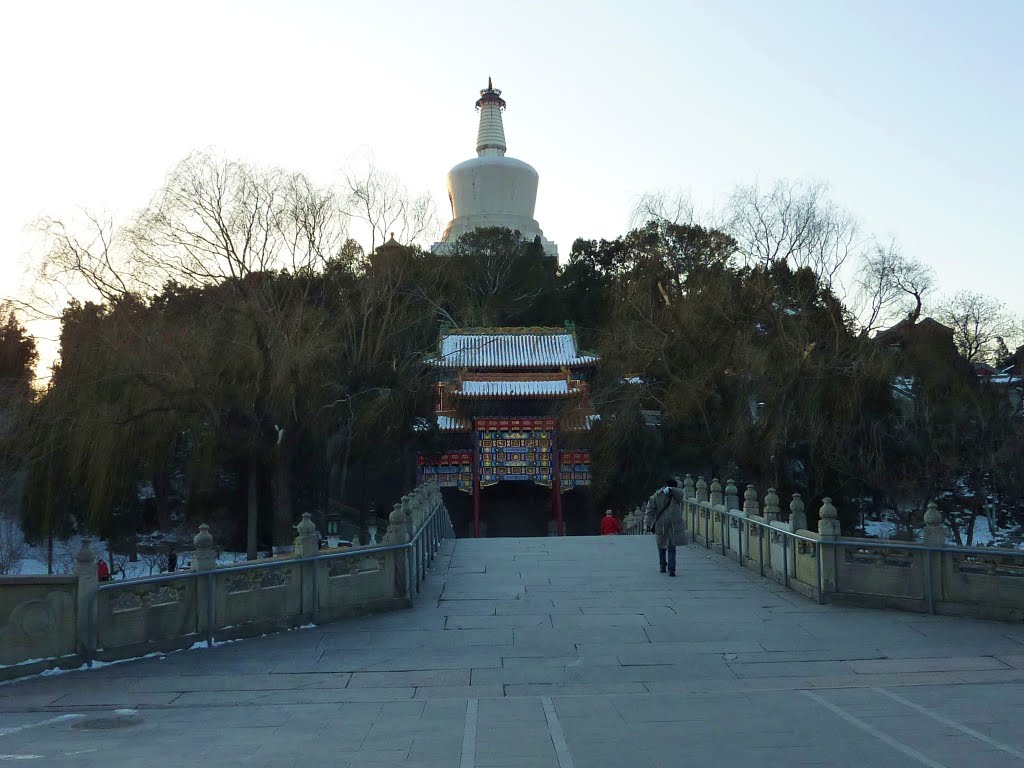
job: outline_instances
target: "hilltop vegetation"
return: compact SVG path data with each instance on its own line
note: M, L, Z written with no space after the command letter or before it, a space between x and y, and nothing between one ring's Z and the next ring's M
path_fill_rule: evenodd
M104 537L210 519L222 537L249 549L287 542L300 512L389 504L410 486L413 453L434 438L411 429L415 418L430 412L433 391L421 360L434 348L440 323L462 326L556 325L573 320L582 344L603 357L592 399L602 418L593 431L596 503L620 507L634 503L670 469L699 468L814 498L829 492L851 527L860 506L897 509L910 517L937 496L958 536L979 513L1005 524L1020 517L1024 486L1024 420L1005 389L979 379L973 364L1013 365L1014 321L1002 308L963 293L941 305L950 335L909 332L880 341L873 331L901 320L904 328L920 328L931 298L928 267L860 235L851 218L828 201L820 187L782 184L770 190L740 189L722 223L706 226L663 198L645 197L637 211L636 228L613 241L577 240L561 266L505 229L477 230L437 256L411 241L429 231L425 205L380 193L380 175L339 190L317 186L303 176L195 155L174 170L151 204L122 228L94 218L90 234L62 222L44 222L51 249L40 274L42 286L69 285L78 296L61 313L60 355L47 389L33 394L28 387L36 351L10 311L0 341L4 401L3 472L23 477L25 529L33 537L83 524ZM391 228L408 236L366 253L347 233L357 211L379 244ZM645 426L642 411L660 412L660 427Z

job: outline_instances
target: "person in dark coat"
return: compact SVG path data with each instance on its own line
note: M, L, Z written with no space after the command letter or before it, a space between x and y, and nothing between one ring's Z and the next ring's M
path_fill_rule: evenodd
M665 486L651 496L646 506L645 517L645 525L648 531L655 533L659 556L660 573L668 572L669 577L676 577L676 546L685 544L684 520L682 511L683 491L674 479L670 479Z
M168 552L167 561L167 572L174 572L177 570L178 562L178 557L176 552L173 548Z

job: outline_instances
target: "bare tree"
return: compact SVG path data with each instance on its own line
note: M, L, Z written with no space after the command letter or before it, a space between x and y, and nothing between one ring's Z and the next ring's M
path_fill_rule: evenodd
M185 159L173 170L164 186L131 228L133 272L138 282L153 291L170 280L189 285L210 284L228 278L242 279L251 274L285 268L299 270L330 257L317 237L327 235L327 245L343 243L344 233L336 233L336 207L330 194L317 191L309 181L298 175L288 175L278 169L260 169L238 162L198 152Z
M149 552L147 553L140 553L140 558L143 564L147 569L149 575L159 574L166 571L167 561L167 554L163 552Z
M954 340L960 353L970 362L994 362L999 340L1014 336L1016 320L1001 301L979 293L963 290L941 300L935 308L935 317L953 329Z
M54 426L54 440L66 446L91 483L90 504L101 517L128 472L141 471L143 465L167 460L167 446L187 423L196 435L226 421L234 425L230 442L259 469L268 462L273 468L275 540L284 540L292 523L287 473L294 436L300 427L298 398L316 388L303 389L305 375L317 376L314 361L330 357L324 350L332 343L324 311L305 300L315 281L307 278L344 252L348 219L335 190L317 186L299 174L259 168L207 154L193 154L174 168L159 193L126 230L117 230L109 220L91 216L87 235L79 237L63 222L46 222L52 245L42 278L65 277L68 285L85 283L106 306L102 338L92 337L103 370L95 371L84 364L73 384L79 403L91 392L91 409L70 404L71 428ZM163 312L143 312L149 297L160 296L169 284L171 295L181 287L217 290L217 300L198 306L187 324ZM137 450L130 463L119 459L125 432L152 453ZM104 381L126 386L117 403L105 400ZM249 520L254 524L259 494L250 493ZM224 431L200 443L208 452ZM65 364L65 380L77 375Z
M38 266L37 278L33 289L39 299L39 291L44 288L55 293L33 303L37 314L45 314L41 307L61 305L71 296L80 296L84 290L93 292L101 301L111 301L133 290L129 266L123 249L122 232L116 225L113 216L82 210L81 220L73 222L44 217L35 223L35 228L44 237L46 257Z
M660 190L660 191L644 193L637 198L630 215L629 224L630 229L636 229L652 221L660 223L676 224L680 225L695 223L695 213L692 201L681 191L671 192Z
M811 268L825 285L831 288L844 264L865 245L854 217L827 198L827 184L781 180L766 192L756 184L737 188L730 201L725 229L736 239L739 251L750 265L759 265L766 268L779 261L787 261L794 269Z
M858 297L862 312L864 329L869 332L881 326L894 322L897 318L910 316L912 322L916 322L920 315L925 297L931 289L934 281L934 275L930 267L919 260L904 255L893 240L887 247L877 243L862 258L857 280Z
M369 253L373 253L377 246L384 243L392 233L402 245L420 244L433 239L438 227L436 208L432 199L427 193L412 197L406 188L395 175L382 170L373 165L372 160L367 160L363 169L350 169L345 174L348 209L352 217L362 221L369 227L370 243Z

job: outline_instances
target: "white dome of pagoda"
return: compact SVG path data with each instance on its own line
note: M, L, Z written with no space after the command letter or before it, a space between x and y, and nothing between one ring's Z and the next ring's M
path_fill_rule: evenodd
M489 79L488 87L480 92L481 96L476 103L480 116L476 149L478 155L453 167L447 177L449 198L452 209L452 217L439 242L433 246L434 253L445 253L448 243L478 227L503 227L520 232L524 240L532 241L539 237L547 255L557 256L557 246L545 238L534 216L539 176L535 169L525 162L506 156L506 145L502 116L506 103L501 97L501 91L493 88Z

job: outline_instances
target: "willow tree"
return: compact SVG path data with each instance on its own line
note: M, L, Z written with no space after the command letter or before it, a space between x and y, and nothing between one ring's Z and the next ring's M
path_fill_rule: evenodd
M94 394L109 407L75 408L73 397L51 399L62 418L71 418L88 449L69 445L73 462L80 465L94 519L108 513L120 490L113 487L131 473L112 470L125 464L132 442L124 439L129 427L162 447L165 462L174 435L191 434L197 455L212 455L211 440L197 441L195 435L223 435L248 464L248 552L255 557L260 477L269 465L274 487L273 541L281 544L290 537L289 451L306 415L320 403L299 402L305 397L322 395L323 362L330 354L325 315L310 299L316 276L344 251L347 218L333 190L316 186L302 176L197 154L177 165L151 203L126 228L116 230L92 219L100 235L78 236L62 222L47 222L52 245L43 276L86 285L100 300L96 314L104 323L104 333L77 340L91 362L92 378L64 360L76 357L68 344L62 351L63 374L52 386L69 393L89 390L91 381L105 382ZM174 426L162 430L161 419Z

